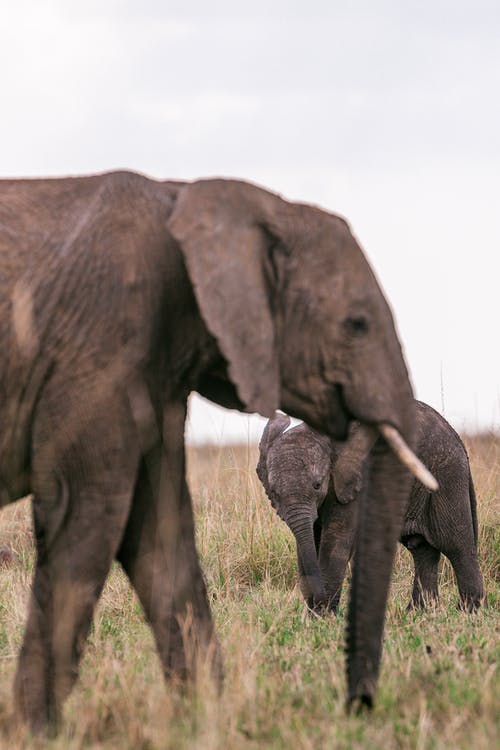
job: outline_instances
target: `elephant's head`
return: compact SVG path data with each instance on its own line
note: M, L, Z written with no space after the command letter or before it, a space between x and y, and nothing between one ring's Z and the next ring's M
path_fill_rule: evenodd
M257 473L276 512L288 524L296 539L302 591L316 609L327 603L318 560L318 551L314 536L314 522L329 490L333 491L336 502L344 505L357 500L363 488L366 462L377 435L356 421L351 424L348 439L341 443L334 441L312 429L304 423L292 428L290 417L276 412L266 425L259 446L259 457Z
M314 428L334 438L345 439L351 418L383 430L386 438L413 446L415 411L412 391L392 316L375 277L348 225L341 218L309 205L294 204L264 190L239 181L203 180L179 188L167 226L181 249L202 318L217 343L223 363L200 379L199 391L229 405L270 416L279 408L306 421ZM386 598L394 553L410 484L409 476L382 439L371 454L369 496L362 502L348 635L349 696L371 705L377 677ZM234 384L236 396L233 401L218 396L217 379Z
M326 604L326 596L319 568L313 528L320 507L326 496L330 480L332 457L332 445L329 438L309 428L304 424L288 429L291 418L277 412L266 425L259 446L259 458L257 473L276 512L287 524L295 536L301 581L301 587L307 599L312 598L311 604L316 608Z
M345 437L350 418L377 424L386 422L397 428L411 443L413 418L412 392L390 310L362 251L344 220L313 206L291 203L256 186L232 180L203 180L181 187L168 226L181 247L202 317L227 364L227 373L238 394L242 408L270 417L278 407L301 418L314 428L339 438Z

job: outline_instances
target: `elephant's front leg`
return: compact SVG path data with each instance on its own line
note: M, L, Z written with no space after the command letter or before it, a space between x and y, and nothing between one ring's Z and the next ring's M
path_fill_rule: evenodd
M192 505L185 477L184 431L185 403L174 403L166 409L164 423L164 445L156 445L143 459L129 519L118 557L136 590L153 631L166 677L183 681L194 676L200 659L208 662L216 679L222 677L222 664L218 645L215 635L204 582L195 545Z
M89 417L88 429L82 432L76 427L72 444L59 451L58 445L51 449L46 439L35 455L34 478L35 495L33 503L37 558L27 625L15 682L15 695L18 711L34 732L43 732L49 724L55 727L60 716L62 704L77 678L79 661L90 625L93 611L123 533L132 496L138 459L122 421L121 429L111 432L107 416L96 420Z
M353 551L356 529L358 503L354 501L344 505L337 502L334 492L330 491L327 496L321 510L323 529L319 554L319 562L322 578L328 598L328 608L335 613L339 603L347 565Z

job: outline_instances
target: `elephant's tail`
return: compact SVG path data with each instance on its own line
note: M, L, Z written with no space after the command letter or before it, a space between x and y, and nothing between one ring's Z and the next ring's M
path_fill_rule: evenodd
M476 547L478 543L478 531L477 510L477 506L476 495L471 472L469 467L469 498L471 511L474 539Z

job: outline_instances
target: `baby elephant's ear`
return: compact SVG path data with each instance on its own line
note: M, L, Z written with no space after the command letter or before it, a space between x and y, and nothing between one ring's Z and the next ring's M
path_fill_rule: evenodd
M270 446L278 436L288 428L291 422L291 420L289 416L279 412L275 412L271 418L267 423L262 435L259 445L260 453L267 453Z
M267 492L268 491L267 456L269 448L277 437L285 431L291 422L290 417L276 411L273 416L267 423L262 435L259 445L259 459L256 471Z
M362 487L363 477L364 474L363 467L359 467L351 473L347 475L344 474L340 475L338 473L334 472L332 476L335 493L337 499L340 504L348 504L357 498Z
M336 443L332 456L332 478L335 491L339 503L344 504L350 503L357 498L363 484L368 456L378 435L374 429L354 422L351 427L349 437L344 444Z

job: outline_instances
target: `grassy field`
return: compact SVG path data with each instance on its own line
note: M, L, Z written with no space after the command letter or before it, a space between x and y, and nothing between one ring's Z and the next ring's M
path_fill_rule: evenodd
M225 660L226 678L221 697L203 674L191 695L181 695L164 684L151 637L136 599L118 566L112 571L100 603L81 670L81 678L67 704L61 735L47 744L51 748L211 749L254 748L385 748L468 748L493 750L499 741L500 691L499 671L500 545L499 518L500 482L500 438L486 435L466 438L479 501L480 555L489 605L474 616L456 610L457 593L449 563L442 564L440 577L441 603L433 612L407 614L405 610L411 587L411 557L402 547L398 552L388 613L384 654L377 707L371 715L358 717L345 715L343 635L346 597L344 592L340 617L321 620L308 617L297 586L294 540L272 511L255 474L256 447L191 448L189 455L189 477L196 508L198 543ZM39 746L13 720L11 689L21 639L34 556L28 499L3 510L0 516L0 545L11 545L18 557L12 566L0 568L0 747L13 749Z

